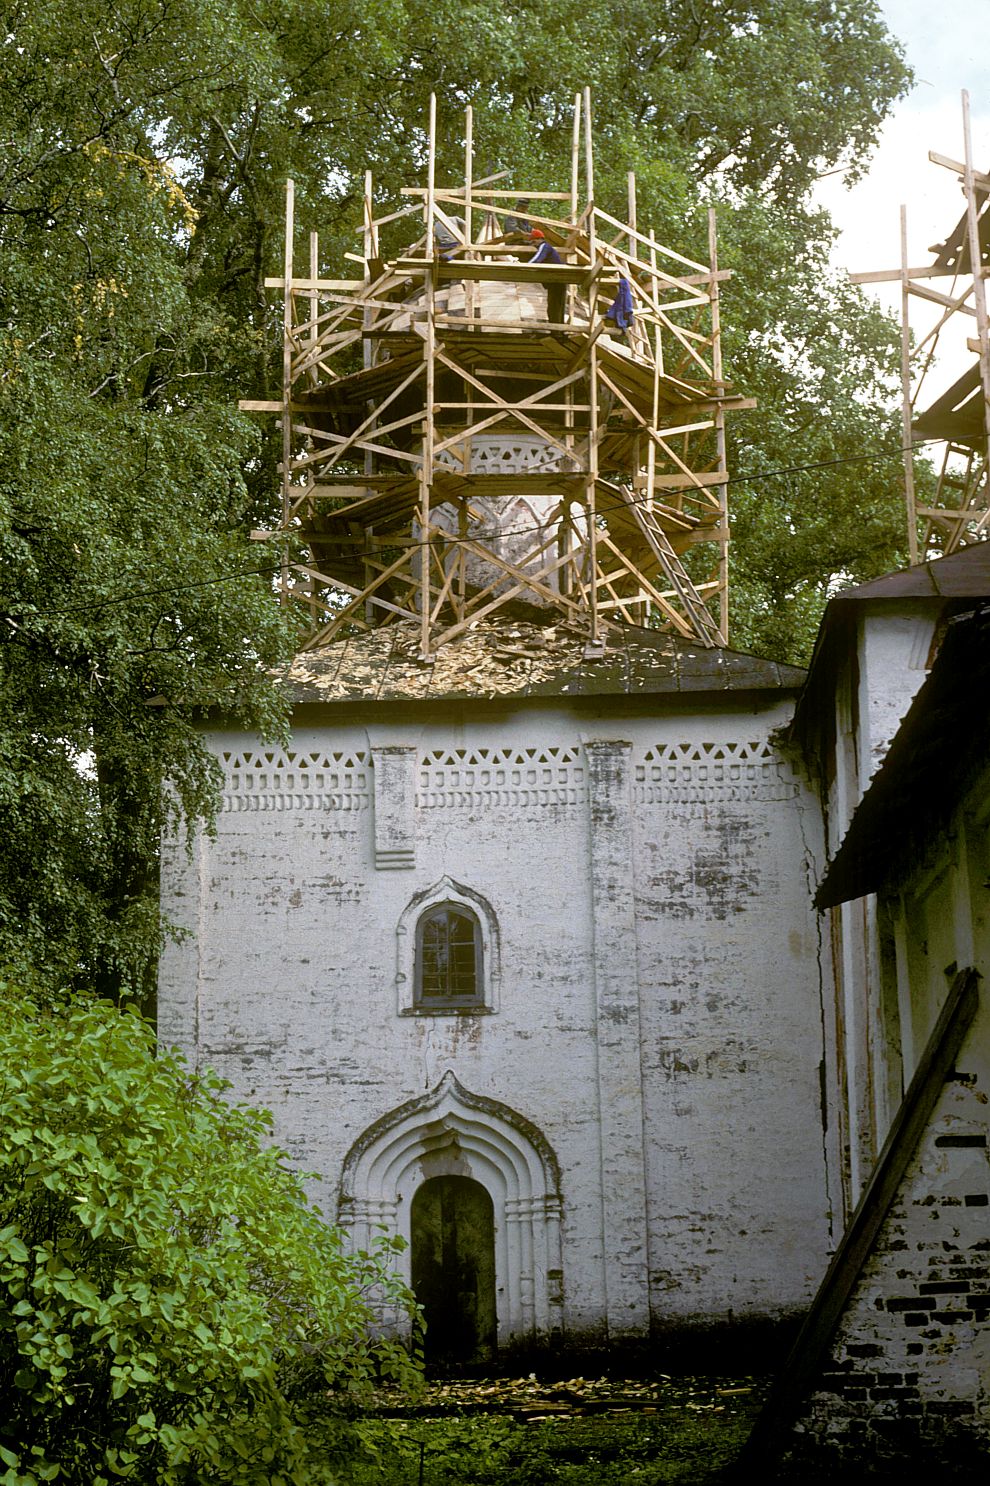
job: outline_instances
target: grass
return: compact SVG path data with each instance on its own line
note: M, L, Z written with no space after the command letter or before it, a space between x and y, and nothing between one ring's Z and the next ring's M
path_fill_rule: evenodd
M355 1486L493 1486L497 1483L518 1483L522 1486L666 1486L670 1483L713 1484L739 1452L765 1395L765 1379L691 1376L647 1381L570 1379L552 1384L531 1379L434 1384L416 1410L384 1407L361 1426L370 1453L363 1461L351 1462L347 1480Z

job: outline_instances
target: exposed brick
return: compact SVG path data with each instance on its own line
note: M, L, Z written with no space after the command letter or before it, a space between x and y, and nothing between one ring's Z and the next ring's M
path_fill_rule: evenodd
M891 1312L908 1311L916 1311L925 1307L931 1308L938 1302L918 1296L892 1298L886 1302L886 1309ZM877 1352L869 1355L879 1355L880 1348Z
M986 1194L969 1194L965 1196L965 1203L966 1207L986 1206L990 1203L990 1197Z
M944 1281L921 1282L919 1289L922 1295L931 1294L968 1293L970 1287L967 1282L959 1280L948 1280Z
M885 1418L876 1418L871 1421L871 1434L874 1440L879 1438L888 1444L896 1447L903 1443L905 1432L903 1423L900 1418L900 1410L896 1416Z
M815 1382L816 1389L822 1392L835 1393L843 1393L849 1384L849 1375L840 1373L823 1373Z

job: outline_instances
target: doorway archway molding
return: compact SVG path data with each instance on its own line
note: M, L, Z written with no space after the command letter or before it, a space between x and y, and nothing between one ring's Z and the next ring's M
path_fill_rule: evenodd
M355 1250L369 1249L383 1229L410 1242L412 1197L422 1182L436 1176L459 1175L473 1178L486 1188L494 1203L498 1345L514 1341L540 1341L563 1332L560 1169L555 1154L538 1128L504 1103L467 1091L449 1069L433 1090L390 1111L358 1137L344 1161L337 1216ZM399 1273L409 1283L409 1247L397 1257Z

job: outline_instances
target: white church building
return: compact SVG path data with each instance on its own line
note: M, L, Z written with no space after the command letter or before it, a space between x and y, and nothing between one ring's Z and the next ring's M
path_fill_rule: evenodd
M612 633L601 659L585 660L582 635L503 621L484 626L422 665L412 637L388 628L300 657L291 674L293 741L285 751L218 727L208 735L226 777L216 836L169 844L163 873L166 914L190 933L164 955L159 1002L160 1035L230 1079L235 1095L273 1110L277 1137L302 1169L321 1173L318 1200L365 1248L381 1228L408 1240L405 1260L429 1311L433 1281L477 1320L471 1347L567 1340L612 1343L694 1323L781 1317L804 1307L825 1264L832 1221L821 1107L825 997L820 930L810 901L822 850L821 813L798 760L782 742L803 672L644 630Z
M753 1438L762 1464L808 1440L853 1458L887 1443L898 1409L923 1444L953 1430L990 1444L987 1017L974 1011L987 961L986 663L987 542L836 596L829 605L809 673L728 648L725 414L742 405L721 376L718 254L695 264L635 229L610 217L594 205L588 132L588 206L554 192L525 224L502 187L437 187L432 116L427 184L410 196L426 232L393 262L380 255L370 178L366 186L363 279L293 278L291 190L288 199L283 400L245 405L283 418L283 517L267 538L283 543L282 597L309 608L311 635L283 680L291 705L291 739L275 747L212 717L203 729L224 778L217 830L163 843L162 912L178 930L161 957L159 1036L230 1080L233 1097L271 1109L277 1138L357 1250L388 1234L426 1318L426 1353L437 1362L484 1365L523 1353L676 1346L691 1336L759 1336L811 1313L770 1424ZM953 668L957 653L984 681L967 750L955 750L940 717L965 730L970 701ZM523 257L519 239L553 246ZM974 621L945 646L959 615Z

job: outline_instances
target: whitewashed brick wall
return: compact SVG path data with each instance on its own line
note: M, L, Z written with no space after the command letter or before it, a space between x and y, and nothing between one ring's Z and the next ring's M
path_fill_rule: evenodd
M421 709L416 723L388 720L297 731L287 753L230 733L211 739L228 775L216 840L166 844L163 866L164 911L191 934L165 953L160 980L160 1035L231 1079L236 1095L272 1109L278 1138L302 1169L322 1173L313 1190L332 1215L346 1155L367 1128L452 1075L474 1097L503 1102L539 1132L560 1162L564 1326L573 1338L640 1336L653 1327L789 1314L805 1305L826 1262L829 1224L819 1100L823 1033L819 947L809 888L822 827L813 797L769 738L787 718L786 702L760 711L735 701L702 699L694 712L588 718L563 706L447 716ZM498 927L501 972L497 1008L485 1015L403 1015L398 926L412 899L446 877L483 897Z

